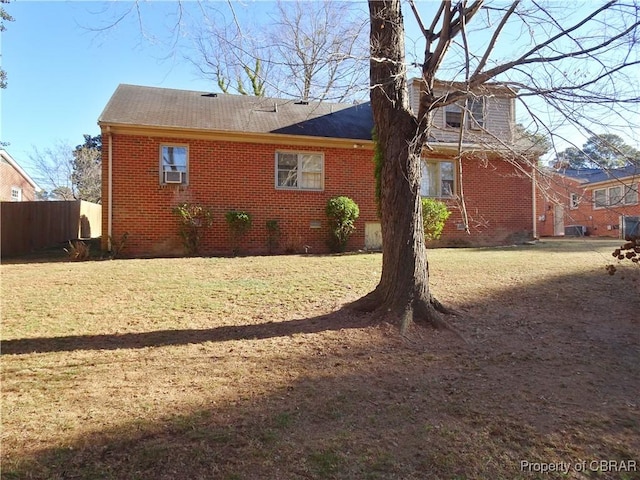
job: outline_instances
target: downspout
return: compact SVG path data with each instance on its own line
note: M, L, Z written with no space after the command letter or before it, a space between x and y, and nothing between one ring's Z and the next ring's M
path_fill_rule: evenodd
M108 191L107 228L107 241L108 251L112 251L112 214L113 210L112 203L113 198L112 191L112 135L110 126L107 126L108 144Z
M532 235L534 240L538 239L537 226L537 185L536 168L537 167L533 166L532 171L532 218L533 222Z

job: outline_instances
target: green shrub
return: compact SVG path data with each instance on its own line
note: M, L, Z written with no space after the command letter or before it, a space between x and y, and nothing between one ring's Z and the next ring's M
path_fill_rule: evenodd
M348 239L355 229L355 221L359 216L359 209L357 204L351 198L344 196L338 196L328 200L326 207L326 213L329 220L331 231L331 235L329 244L332 251L343 251L346 246Z
M439 239L441 235L446 221L451 213L448 209L445 203L440 201L429 198L422 198L422 206L423 224L425 235L425 240L428 241Z
M173 212L178 216L179 224L179 233L182 239L187 254L194 255L198 253L204 229L209 228L213 222L213 217L210 209L196 204L184 203L174 207Z
M252 222L252 217L248 212L240 211L229 211L225 213L225 218L230 230L233 254L238 255L240 250L239 249L240 239L244 236L251 226Z

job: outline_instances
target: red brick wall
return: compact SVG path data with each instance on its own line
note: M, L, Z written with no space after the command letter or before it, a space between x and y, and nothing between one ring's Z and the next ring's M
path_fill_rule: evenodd
M491 245L516 243L532 239L533 214L532 184L530 178L508 162L497 158L491 159L467 158L462 162L463 174L463 187L470 234L466 233L463 228L464 224L461 201L446 201L452 213L447 221L440 241L433 245ZM457 194L461 195L458 177L456 183Z
M183 201L196 203L212 208L215 223L205 234L201 249L201 254L231 254L232 248L224 215L228 210L246 210L253 216L253 226L241 242L240 251L246 253L264 253L268 252L266 221L277 219L282 232L278 252L327 253L328 225L324 211L327 200L335 195L348 195L360 206L360 216L356 223L357 229L349 241L348 249L364 248L364 222L379 222L376 212L374 169L371 149L327 148L149 137L113 134L113 238L116 242L124 233L128 233L124 255L182 255L184 251L178 232L177 218L171 210ZM457 202L448 202L453 212L445 227L442 242L483 245L507 243L530 237L532 229L531 181L508 163L497 159L488 162L476 159L464 160L464 185L471 236L456 227L463 221ZM324 192L281 190L275 188L275 154L278 150L323 152L325 161ZM159 150L161 144L189 145L189 186L159 185ZM107 195L108 159L106 154L103 163L103 248L107 247L108 199ZM106 153L108 147L108 134L103 132ZM311 222L320 222L321 228L310 228Z
M327 200L335 195L348 195L359 205L360 213L356 230L349 242L349 247L355 249L364 247L364 222L377 221L374 199L373 163L371 150L359 149L304 147L277 145L120 135L114 134L112 138L113 172L113 238L117 240L125 232L129 233L124 254L130 255L181 255L184 250L178 234L177 217L171 212L175 206L184 202L197 203L211 208L214 215L214 225L206 231L201 249L201 254L230 254L232 249L224 214L230 210L245 210L253 216L252 227L243 239L239 250L246 253L262 253L267 251L267 220L277 219L282 233L279 251L319 253L327 251L328 225L324 211ZM275 189L275 153L279 150L324 152L325 191L303 191ZM159 150L161 144L189 144L189 186L159 185ZM102 247L106 247L108 158L106 154L103 166L104 191L103 228L105 235ZM321 228L310 228L312 221L321 222ZM108 138L103 131L106 152Z
M12 187L17 187L22 189L22 201L35 201L35 188L10 164L3 160L0 164L0 200L5 201L11 201L11 191Z

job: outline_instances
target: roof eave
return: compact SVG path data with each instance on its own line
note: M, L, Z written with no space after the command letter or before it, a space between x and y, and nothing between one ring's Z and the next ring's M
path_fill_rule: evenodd
M316 136L284 134L268 132L247 132L203 129L169 126L138 125L104 121L97 121L100 127L113 134L143 135L155 137L174 137L211 140L224 140L242 143L285 144L303 146L329 146L345 148L362 148L373 149L373 141L369 139L322 137Z

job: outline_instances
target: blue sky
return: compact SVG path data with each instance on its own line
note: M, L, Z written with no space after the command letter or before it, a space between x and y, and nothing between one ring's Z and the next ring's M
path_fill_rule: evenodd
M42 151L62 143L74 146L83 142L82 134L99 135L97 119L119 83L205 91L218 89L214 82L202 78L193 65L184 59L189 40L181 36L173 37L171 31L176 22L176 2L142 1L142 29L136 15L129 15L115 27L100 31L95 30L115 21L132 3L128 2L40 1L12 0L5 8L16 20L6 24L7 29L1 36L2 67L8 72L8 88L0 92L0 140L11 143L6 148L34 179L38 180L39 173L30 159L35 147ZM241 20L261 21L273 2L244 0L234 2ZM185 1L187 20L199 19L198 3ZM407 45L408 54L413 50L420 53L421 49L409 41ZM433 7L436 3L425 1L421 3L421 10ZM225 8L225 2L209 2L215 8ZM406 27L415 29L414 22L407 20ZM627 138L634 142L638 137L631 134ZM167 47L177 40L177 48ZM409 30L408 37L419 38Z
M2 35L2 65L8 74L8 88L1 92L0 140L11 143L5 148L35 179L39 174L29 159L34 147L43 150L63 141L73 146L82 143L83 134L99 135L97 119L118 84L124 83L197 90L211 90L212 83L199 77L191 65L179 58L166 58L167 52L161 43L168 33L161 26L168 20L167 16L172 10L172 4L157 2L145 12L145 32L159 35L156 44L143 38L133 16L114 28L103 32L90 31L112 20L119 10L105 10L104 2L30 2L17 0L4 7L16 20L6 24L7 29ZM153 25L158 26L153 33L147 30Z

